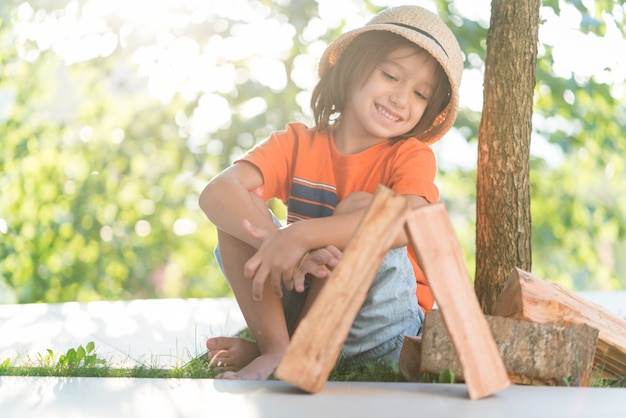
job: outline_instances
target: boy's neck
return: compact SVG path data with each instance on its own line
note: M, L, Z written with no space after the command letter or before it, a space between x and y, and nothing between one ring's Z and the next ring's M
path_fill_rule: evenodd
M339 120L331 130L331 140L333 141L335 149L340 153L344 155L352 155L357 154L383 142L387 142L387 139L374 137L362 134L346 129L345 124L341 124Z

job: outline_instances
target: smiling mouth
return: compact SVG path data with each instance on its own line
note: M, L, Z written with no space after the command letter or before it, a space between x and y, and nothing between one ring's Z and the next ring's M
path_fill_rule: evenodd
M378 105L376 105L377 110L384 116L388 119L393 122L397 122L400 121L401 118L390 113L384 108Z

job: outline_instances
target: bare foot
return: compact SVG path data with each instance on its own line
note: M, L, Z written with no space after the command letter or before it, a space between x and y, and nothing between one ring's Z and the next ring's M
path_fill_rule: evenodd
M251 341L235 337L214 337L207 340L206 345L209 350L209 361L212 366L225 370L216 378L232 380L265 380L271 375L283 356L283 351L272 352L266 353L261 355L257 344Z
M236 372L232 371L227 371L216 377L220 379L235 380L266 380L273 372L282 358L283 353L269 354L264 354L257 357L245 367Z
M229 370L238 371L245 367L260 355L259 349L256 343L245 339L234 337L215 337L209 338L206 342L206 346L209 351L208 356L209 361L212 366Z

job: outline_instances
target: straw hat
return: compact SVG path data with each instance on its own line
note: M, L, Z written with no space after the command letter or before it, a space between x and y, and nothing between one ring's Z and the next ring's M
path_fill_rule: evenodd
M437 15L419 6L400 6L387 9L374 17L363 27L345 33L330 44L322 56L319 66L319 73L320 77L331 67L337 63L342 53L355 37L365 32L377 30L391 32L404 37L430 53L439 63L448 77L451 87L451 93L450 100L447 106L436 118L433 126L420 136L421 140L429 144L437 141L451 128L456 118L459 104L459 98L458 94L463 68L463 56L457 40L452 32Z

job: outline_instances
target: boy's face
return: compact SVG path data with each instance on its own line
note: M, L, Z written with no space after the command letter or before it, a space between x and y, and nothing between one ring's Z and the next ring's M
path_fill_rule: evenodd
M356 83L342 116L344 126L352 124L354 128L362 130L361 135L374 141L380 142L406 133L416 126L423 114L435 89L437 63L427 52L408 46L398 48L392 52L380 63L376 66L372 72L362 84Z

